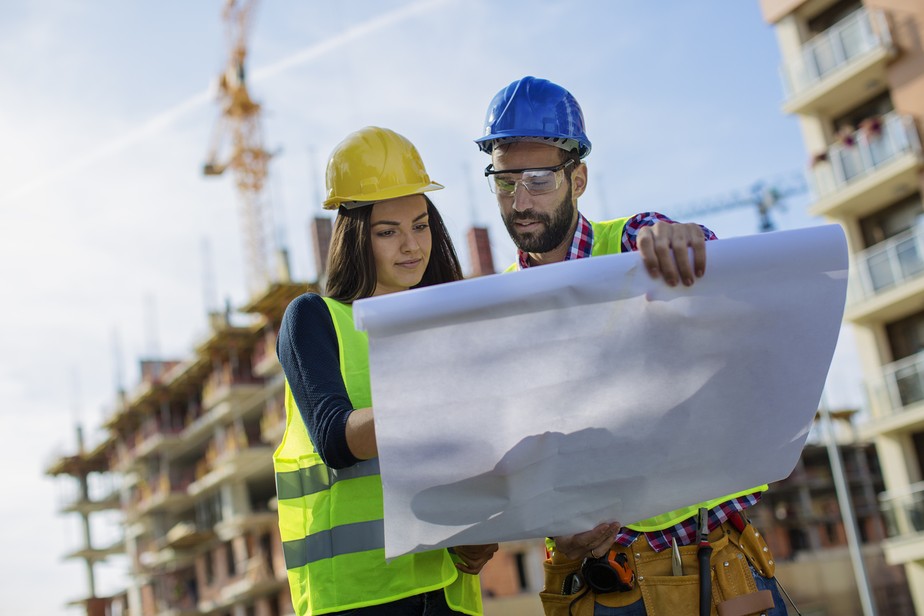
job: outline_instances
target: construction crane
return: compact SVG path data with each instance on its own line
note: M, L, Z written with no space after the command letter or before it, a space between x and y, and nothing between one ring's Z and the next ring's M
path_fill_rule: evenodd
M776 229L770 214L772 210L780 210L785 211L785 200L790 197L807 192L807 187L804 180L799 176L788 181L769 184L764 181L759 181L753 184L746 195L734 195L729 198L687 208L681 208L676 217L681 220L690 220L696 217L744 207L752 207L756 209L758 216L760 232L768 232Z
M264 147L260 120L261 106L252 99L247 89L245 63L247 52L246 41L258 0L226 0L223 12L229 50L229 59L226 69L219 75L217 97L221 113L215 126L203 173L207 176L221 176L228 168L233 172L239 198L247 285L251 293L258 291L268 282L268 243L270 239L266 231L269 211L264 190L268 173L268 165L271 155Z

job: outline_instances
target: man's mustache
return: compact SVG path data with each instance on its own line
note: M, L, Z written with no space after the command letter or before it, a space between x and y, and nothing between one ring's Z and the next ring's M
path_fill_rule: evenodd
M513 222L522 221L537 221L547 223L550 221L551 217L545 214L514 211L508 218Z

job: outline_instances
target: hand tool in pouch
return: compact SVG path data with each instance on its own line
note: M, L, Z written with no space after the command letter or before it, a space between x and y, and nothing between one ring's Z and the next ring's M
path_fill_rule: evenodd
M597 593L602 594L614 592L628 592L634 588L635 574L629 565L628 558L625 553L617 550L615 543L604 556L599 558L586 558L582 565L581 573L585 583Z
M676 537L672 537L672 576L683 576L683 571L682 562Z
M697 524L699 539L697 554L699 574L700 606L699 612L701 616L709 616L711 611L712 594L711 583L711 568L710 563L712 552L712 548L709 542L708 536L709 532L708 527L708 509L704 508L700 508L698 513Z

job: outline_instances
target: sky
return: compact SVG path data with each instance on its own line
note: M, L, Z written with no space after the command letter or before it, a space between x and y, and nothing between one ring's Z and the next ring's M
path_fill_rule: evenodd
M55 456L75 450L74 425L84 424L89 439L113 409L117 383L132 388L138 381L137 361L142 355L183 359L207 332L206 311L226 303L239 307L246 299L238 202L231 177L205 178L200 174L218 115L213 87L228 58L219 0L148 2L46 0L42 2L12 1L0 21L0 136L0 279L5 289L0 313L0 467L5 487L0 503L0 576L5 614L50 614L86 592L83 565L60 557L80 545L78 518L55 513L68 490L42 473ZM294 279L316 279L307 226L319 214L325 157L345 135L365 125L387 126L417 145L432 178L448 188L433 195L468 269L464 231L473 224L488 226L498 268L512 262L514 254L481 171L488 161L471 141L481 134L486 107L497 90L526 74L547 78L568 88L582 105L593 150L588 160L589 186L578 207L592 220L654 210L677 217L747 196L754 183L787 184L804 172L807 160L796 120L782 114L779 54L772 28L761 19L758 2L603 0L564 2L529 0L348 0L333 2L275 0L259 5L249 39L248 76L252 96L263 104L265 147L274 153L267 190L275 244L288 249ZM827 399L834 407L862 405L860 377L849 329L843 332L830 373ZM754 207L694 217L723 237L756 234L759 225ZM807 215L810 193L789 197L772 219L781 231L824 223ZM99 592L117 591L122 571L119 565L99 568Z

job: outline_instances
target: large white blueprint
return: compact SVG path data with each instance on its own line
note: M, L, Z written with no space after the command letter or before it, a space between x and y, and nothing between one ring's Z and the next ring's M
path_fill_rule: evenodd
M384 494L386 555L390 557L435 547L485 543L576 533L613 519L626 523L783 478L794 469L818 405L840 327L847 285L847 250L842 228L831 225L708 242L706 276L690 287L671 288L647 275L636 253L574 261L363 300L354 305L355 322L369 334L373 406Z

